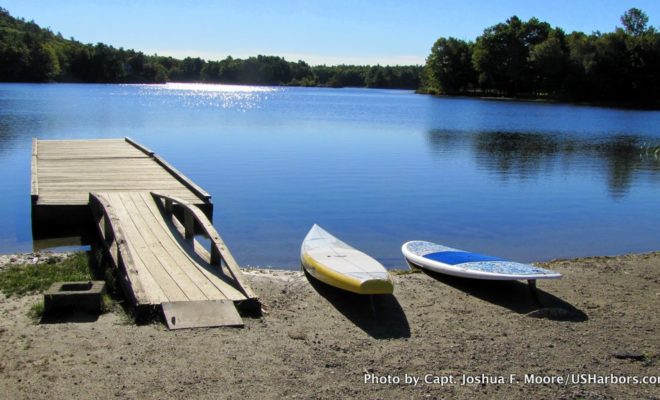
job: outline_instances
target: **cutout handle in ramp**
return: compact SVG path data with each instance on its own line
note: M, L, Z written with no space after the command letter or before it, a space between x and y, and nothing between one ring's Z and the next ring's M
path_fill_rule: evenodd
M203 301L184 301L166 302L162 303L162 308L168 328L172 330L203 327L217 327L222 326L243 327L244 324L232 301L228 300L207 300Z

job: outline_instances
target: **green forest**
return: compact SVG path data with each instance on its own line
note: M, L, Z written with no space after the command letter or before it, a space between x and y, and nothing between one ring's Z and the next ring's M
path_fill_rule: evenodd
M66 39L60 34L55 34L49 29L42 28L33 22L12 17L7 10L0 8L0 82L74 82L97 83L162 83L166 81L310 86L391 88L414 89L419 88L422 66L362 66L346 65L313 67L302 61L290 62L280 57L261 55L244 59L228 57L220 61L207 61L200 58L179 59L154 55L146 55L139 51L120 49L104 44L84 44L72 38Z
M648 15L635 7L624 13L620 21L622 26L609 33L594 32L590 34L579 32L567 33L560 28L534 18L524 21L515 16L502 23L489 27L473 42L449 37L440 37L434 44L424 66L359 66L353 65L311 66L303 61L292 62L280 57L260 55L244 59L228 57L218 62L199 58L177 59L113 47L105 44L86 44L39 26L33 22L13 17L0 7L0 81L11 82L157 83L170 81L274 85L388 88L415 89L423 93L455 95L490 96L629 104L653 107L660 107L660 33L648 23Z
M544 98L560 100L630 104L654 107L660 106L660 33L653 27L648 25L648 16L641 10L633 8L623 14L620 21L622 26L609 33L596 32L589 34L578 32L566 33L560 28L534 18L524 21L515 16L504 22L488 28L474 42L442 37L435 42L426 63L420 91L453 95L504 96L513 97Z

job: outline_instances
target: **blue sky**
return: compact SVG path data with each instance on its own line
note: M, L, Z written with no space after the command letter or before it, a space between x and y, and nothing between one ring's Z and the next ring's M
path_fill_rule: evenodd
M259 54L278 55L293 61L301 59L311 64L422 64L435 40L443 35L472 40L486 28L515 15L525 19L535 16L567 31L610 31L620 24L618 19L624 11L632 7L642 8L649 16L651 25L660 26L660 1L593 0L517 1L510 0L488 1L466 1L321 0L317 1L287 0L268 1L258 0L231 1L151 0L89 0L83 1L1 0L0 5L15 16L22 17L84 42L102 42L116 46L177 57L198 56L208 59L221 59L229 55L241 58Z

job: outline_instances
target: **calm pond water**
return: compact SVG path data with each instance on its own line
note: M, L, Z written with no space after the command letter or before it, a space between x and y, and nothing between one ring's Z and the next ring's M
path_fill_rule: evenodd
M607 255L660 249L660 112L622 110L581 106L438 98L403 91L352 89L243 87L218 85L130 85L0 84L0 178L4 184L0 204L0 253L32 250L29 188L31 138L101 138L130 136L155 151L212 194L215 205L214 223L241 265L297 268L300 242L314 222L392 268L405 266L399 248L405 240L420 239L524 261L588 255Z

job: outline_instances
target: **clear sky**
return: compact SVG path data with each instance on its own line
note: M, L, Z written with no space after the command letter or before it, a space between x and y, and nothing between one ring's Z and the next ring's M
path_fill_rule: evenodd
M0 5L15 16L24 18L86 43L102 42L110 45L176 57L197 56L209 59L221 59L229 55L242 58L259 54L283 56L291 61L304 60L311 64L422 64L435 40L443 35L473 40L486 28L515 15L525 20L534 16L569 31L611 31L620 24L619 18L628 8L637 7L649 14L651 25L658 27L660 23L660 0L557 0L553 1L475 0L411 0L407 1L381 0L223 0L159 0L0 0Z

